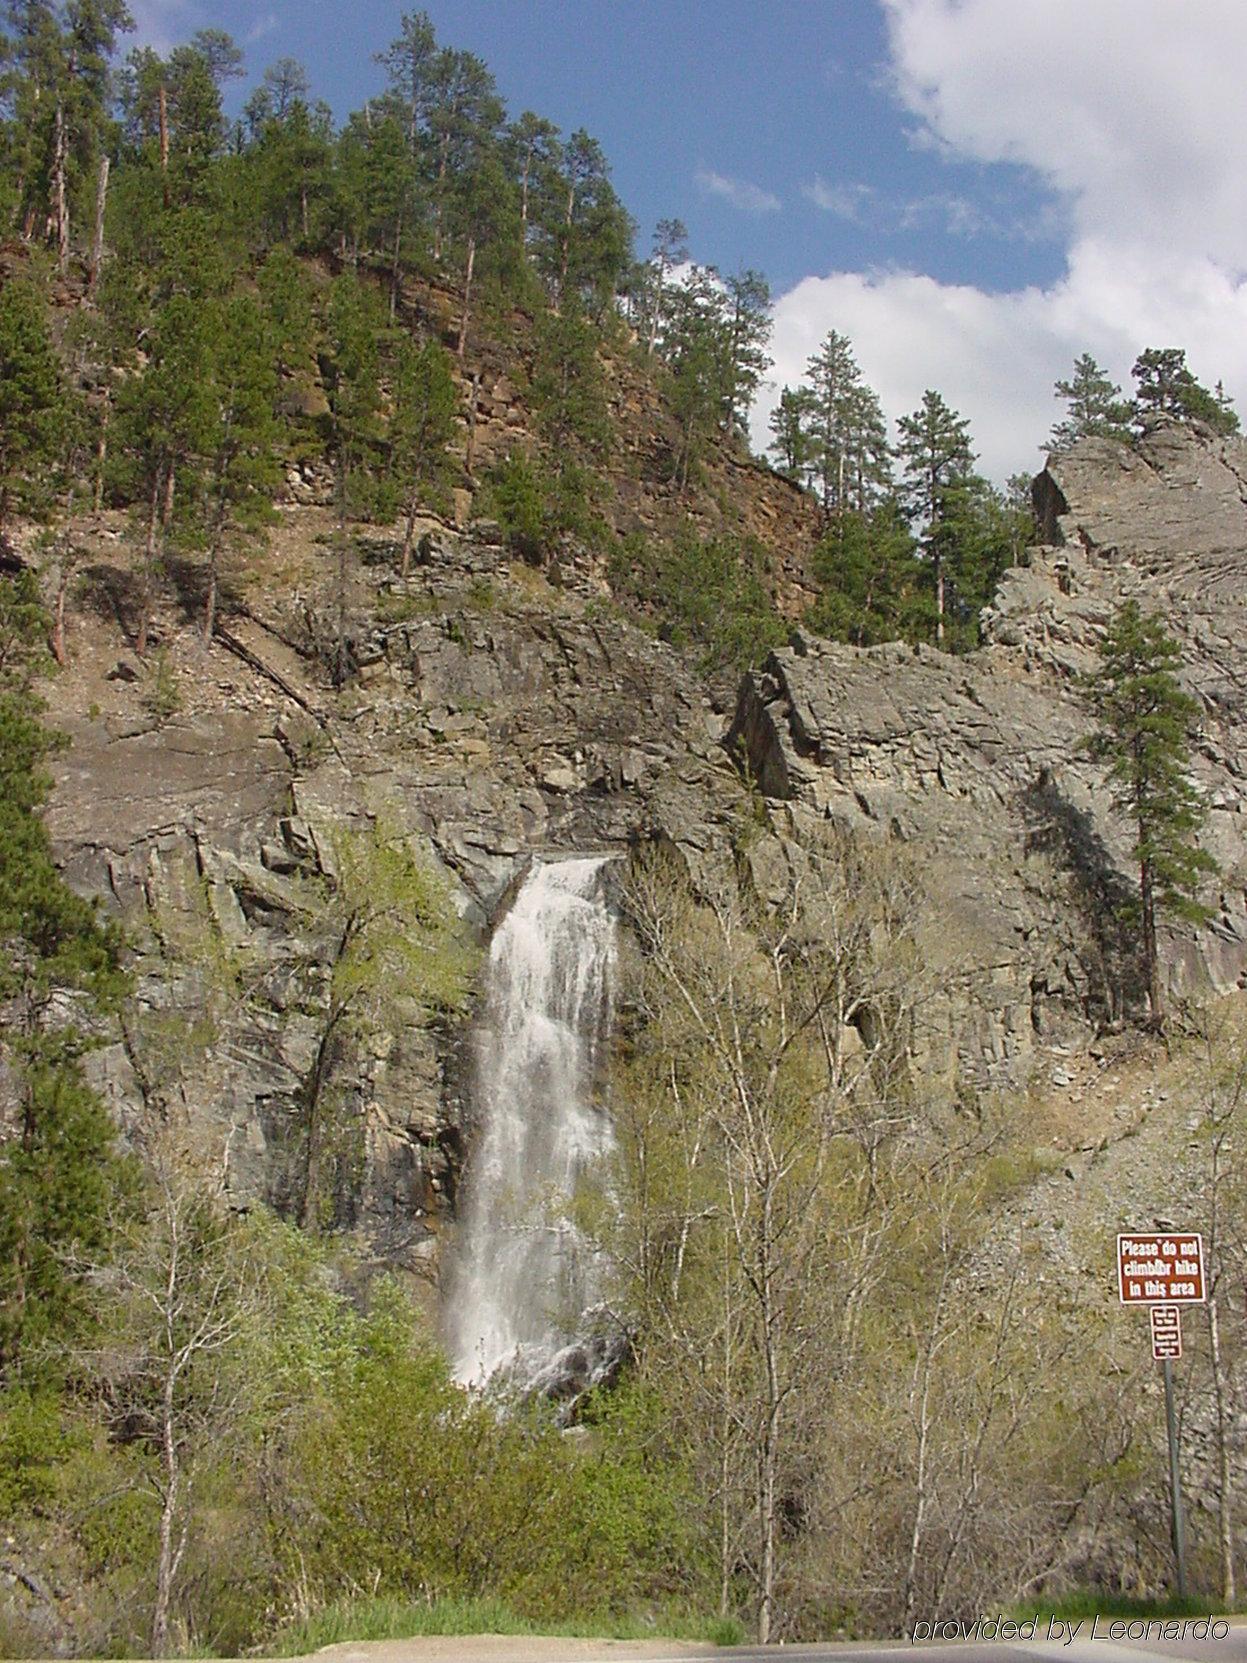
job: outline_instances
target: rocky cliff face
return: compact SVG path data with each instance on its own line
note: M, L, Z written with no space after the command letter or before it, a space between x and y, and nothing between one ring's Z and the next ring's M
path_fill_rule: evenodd
M1111 909L1131 892L1128 830L1110 810L1100 771L1077 754L1089 721L1078 696L1078 677L1094 667L1096 642L1113 610L1127 597L1161 613L1184 647L1184 680L1204 710L1195 756L1196 779L1212 813L1204 841L1222 865L1214 918L1197 932L1172 931L1165 945L1166 974L1172 992L1240 986L1247 966L1243 690L1247 659L1240 631L1247 591L1247 442L1213 439L1162 423L1134 449L1092 440L1050 462L1035 484L1035 498L1046 542L1006 577L987 623L988 646L966 660L893 645L860 651L800 638L744 682L733 728L764 791L867 834L889 833L919 847L947 907L950 928L965 938L969 969L951 1015L963 1064L981 1076L1024 1076L1042 1044L1071 1039L1137 1007L1141 993L1131 943L1115 926Z
M75 663L52 687L55 717L73 741L60 766L48 820L70 882L124 918L136 947L136 998L119 1033L90 1061L123 1126L143 1112L178 1115L234 1205L296 1206L305 1093L327 1017L332 945L315 899L334 869L339 831L378 823L428 842L452 889L466 934L479 942L535 852L624 847L642 826L659 821L692 846L708 839L740 787L718 742L723 725L679 654L623 621L607 603L558 589L522 565L513 572L499 547L429 529L436 539L427 564L409 584L386 579L380 594L364 560L352 606L373 620L355 641L360 676L344 696L331 693L293 642L300 602L232 619L224 641L204 650L194 627L172 612L161 621L161 643L181 706L163 722L151 714L150 681L119 647L114 623L87 608L70 624ZM462 1153L461 1029L411 1016L337 1061L334 1118L354 1153L338 1162L332 1220L359 1229L377 1257L414 1271L431 1270ZM304 599L318 605L333 580L314 541L321 522L313 509L291 512L277 552L304 565ZM116 545L104 542L88 580L97 596L118 581Z
M259 590L210 652L176 610L161 621L182 708L158 723L104 603L117 585L117 545L105 538L87 575L96 602L73 620L74 666L51 689L55 717L74 739L61 765L49 821L72 883L127 918L136 946L137 998L121 1031L92 1061L123 1123L151 1104L177 1114L216 1163L233 1204L292 1203L303 1095L325 1019L329 947L308 896L333 868L335 828L382 822L427 837L453 888L466 932L481 940L534 852L624 847L641 836L667 835L696 870L726 861L745 791L730 759L741 750L771 810L771 829L750 849L749 868L761 888L784 859L784 829L810 815L913 846L945 908L957 968L927 1026L952 1075L1017 1082L1138 1002L1137 971L1111 910L1130 885L1126 831L1109 812L1097 771L1076 755L1087 721L1075 689L1109 611L1128 594L1164 611L1187 651L1187 680L1204 708L1196 771L1212 811L1208 840L1224 871L1211 924L1165 942L1172 988L1239 986L1247 965L1241 702L1247 660L1238 629L1247 592L1247 447L1159 427L1134 451L1089 443L1048 467L1035 488L1049 541L1007 578L989 622L989 645L969 660L895 646L860 651L801 636L743 682L734 717L716 711L686 659L627 623L574 572L566 588L508 562L499 547L433 527L430 562L403 585L373 547L355 572L359 681L332 695L299 647L298 615L332 593L316 509L291 509L271 560L283 568L282 603L261 604ZM336 1090L352 1158L341 1160L332 1211L388 1263L431 1274L463 1150L462 1027L429 1025L415 1010L342 1060Z

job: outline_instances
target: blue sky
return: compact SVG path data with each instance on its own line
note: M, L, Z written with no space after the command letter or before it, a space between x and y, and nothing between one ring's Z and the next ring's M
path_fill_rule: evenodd
M679 216L689 227L694 257L729 270L755 265L781 290L805 275L849 265L914 265L949 283L972 281L997 289L1054 276L1062 264L1049 196L1028 170L961 162L915 142L892 85L884 14L874 0L638 0L430 0L426 7L442 42L475 51L489 63L513 114L530 107L569 131L583 125L601 140L612 163L617 187L636 219L642 248L658 218ZM385 83L372 55L395 35L401 7L390 0L356 0L340 9L318 0L284 0L273 10L262 0L219 0L212 12L245 46L251 75L285 53L303 59L318 93L342 116ZM208 14L188 4L169 14L181 34Z
M1247 6L1236 0L743 0L427 0L440 40L478 52L489 63L513 115L531 107L569 131L583 124L602 142L645 249L655 220L676 215L688 224L693 257L730 271L753 265L768 274L777 298L773 373L755 418L755 439L764 444L767 408L832 326L845 332L893 418L916 406L925 386L936 386L970 417L986 470L997 477L1036 465L1038 448L1057 413L1051 387L1080 351L1092 351L1122 382L1145 345L1185 345L1197 375L1247 396L1247 126L1238 121L1240 65L1247 60ZM371 56L395 35L402 6L386 0L131 0L145 38L164 46L209 23L229 29L246 48L252 77L281 54L302 58L317 92L342 116L384 83Z

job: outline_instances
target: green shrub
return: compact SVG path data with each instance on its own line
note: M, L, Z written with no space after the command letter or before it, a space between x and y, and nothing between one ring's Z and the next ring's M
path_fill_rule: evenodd
M739 670L759 661L786 638L787 627L777 611L770 591L769 555L758 541L727 536L704 539L689 530L668 542L650 542L635 533L621 540L609 560L608 577L613 590L656 618L661 635L676 645L701 647L702 667L711 674Z

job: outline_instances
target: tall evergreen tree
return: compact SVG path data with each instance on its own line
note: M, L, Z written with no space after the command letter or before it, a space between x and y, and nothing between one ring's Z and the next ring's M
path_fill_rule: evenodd
M392 373L393 408L388 433L391 473L405 505L405 526L401 557L401 575L408 576L416 517L422 503L438 502L449 477L451 465L449 447L455 435L460 402L449 357L440 343L431 340L418 347L405 335L396 349Z
M1137 864L1140 945L1152 1023L1161 1028L1165 1014L1157 934L1158 917L1166 912L1193 922L1207 916L1196 898L1201 880L1217 870L1215 860L1198 845L1198 833L1207 812L1189 777L1189 729L1200 711L1197 702L1181 688L1177 673L1181 657L1179 644L1166 632L1161 616L1145 614L1133 599L1118 608L1100 644L1100 668L1084 680L1085 694L1098 725L1084 744L1092 757L1106 763L1114 807L1128 817L1134 834L1133 856Z
M863 382L849 339L832 329L807 365L806 396L799 407L805 423L804 446L810 471L827 519L846 510L866 515L890 487L891 461L882 409L876 393Z
M676 218L664 218L658 222L652 237L651 252L647 275L647 351L652 358L663 325L664 319L667 280L673 268L689 258L688 233L683 221Z
M222 558L227 548L241 538L257 536L272 517L272 500L280 482L277 415L278 377L274 342L263 307L249 294L239 294L212 308L206 320L207 405L202 443L203 464L204 525L207 559L203 630L205 642L211 642L216 623Z
M535 188L557 164L559 153L559 130L555 125L530 111L524 111L509 130L508 145L513 163L513 173L520 187L520 234L522 247L528 252L530 226L530 205L537 192Z
M349 679L350 665L347 636L348 522L366 502L373 464L381 437L379 340L383 324L373 292L349 272L343 272L330 285L324 316L321 367L328 404L326 435L335 475L337 593L336 628L331 669L339 685Z
M117 395L117 447L127 456L143 522L143 547L135 651L144 657L148 648L157 577L163 565L176 508L189 506L198 499L201 462L209 445L213 419L208 311L201 299L176 292L153 312L145 337L146 360L142 372L124 381Z
M1098 437L1126 441L1130 436L1131 405L1121 397L1121 388L1112 381L1090 354L1083 354L1075 361L1071 378L1055 382L1054 395L1067 402L1067 415L1061 422L1054 424L1047 447L1062 452L1084 437Z
M1139 425L1150 415L1164 415L1183 422L1200 420L1222 436L1239 432L1239 420L1225 394L1214 394L1200 384L1186 365L1186 351L1177 348L1147 349L1140 355L1131 371L1137 385L1135 420Z
M69 409L59 362L48 331L43 303L31 282L11 282L0 288L0 544L13 512L33 508L47 497L48 477L63 449Z
M385 51L376 54L376 60L386 68L391 86L403 100L407 113L407 143L415 155L422 124L427 118L432 95L435 63L438 51L434 27L425 11L402 14L400 21L400 33Z
M813 460L814 448L810 430L814 394L809 387L802 385L795 388L785 386L769 419L769 430L774 436L768 450L777 460L781 472L799 484L808 484Z
M41 810L51 784L44 763L59 742L40 723L42 707L31 681L40 664L47 626L32 573L14 579L0 578L0 1013L0 1057L19 1112L15 1126L0 1130L0 1379L12 1379L36 1342L62 1338L66 1321L83 1308L83 1290L71 1267L75 1251L95 1252L104 1242L119 1172L108 1113L84 1080L81 1060L90 1043L84 1025L57 1013L64 994L75 991L86 1001L81 1014L99 1015L121 992L120 935L97 919L94 908L72 893L57 872Z
M759 385L772 361L767 351L772 329L770 285L761 272L750 269L724 280L724 311L721 427L725 433L741 437L745 433L748 415Z
M899 420L900 440L896 451L902 463L904 499L912 522L923 527L923 545L929 564L935 603L937 641L942 645L945 638L946 587L949 538L945 522L953 519L953 493L964 486L972 473L975 457L971 446L968 422L951 409L938 392L928 389L918 410Z

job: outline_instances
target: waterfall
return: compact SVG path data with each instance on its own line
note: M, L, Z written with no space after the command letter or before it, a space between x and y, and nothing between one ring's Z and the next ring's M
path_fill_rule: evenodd
M465 1384L483 1384L501 1367L527 1380L536 1377L577 1332L578 1321L599 1295L600 1269L574 1222L576 1188L613 1147L609 1119L593 1100L599 1042L608 1030L615 951L615 925L602 893L603 857L540 862L531 870L492 938L481 1021L475 1037L474 1096L479 1124L462 1191L458 1248L448 1288L446 1328L456 1378Z

